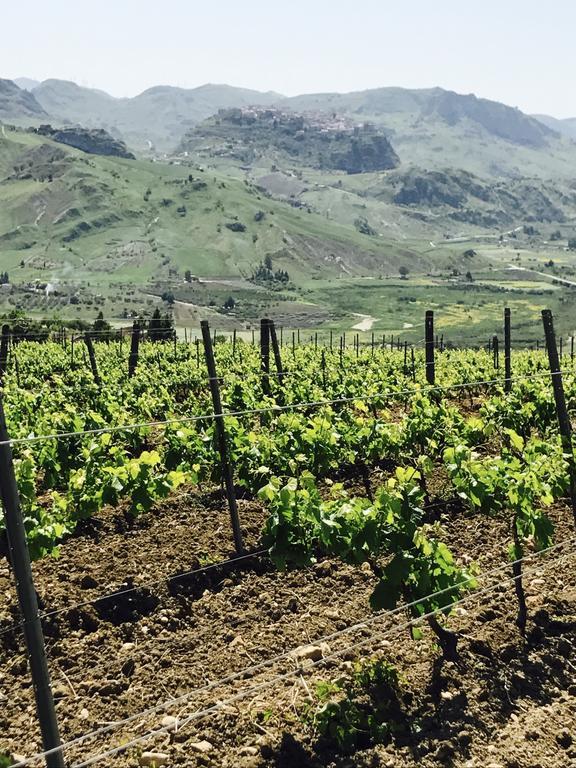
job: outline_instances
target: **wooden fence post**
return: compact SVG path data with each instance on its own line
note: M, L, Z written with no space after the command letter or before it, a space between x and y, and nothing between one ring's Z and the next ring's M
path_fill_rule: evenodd
M280 349L277 336L275 325L273 321L269 319L269 330L270 340L272 344L273 353L275 361L275 364L278 376L277 377L279 386L283 386L283 381L284 373Z
M4 510L5 523L8 542L9 558L15 580L19 603L23 618L23 630L26 643L44 751L51 753L45 757L47 768L66 768L62 751L42 628L22 513L13 462L12 452L6 422L2 398L0 395L0 493Z
M434 315L433 311L427 311L425 318L425 349L426 371L426 380L429 385L435 385L435 370L434 347Z
M236 551L238 555L244 554L244 547L239 518L232 471L228 455L227 440L218 381L216 367L208 321L202 320L201 325L204 348L214 412L216 418L215 423L222 468Z
M3 325L0 343L0 385L1 387L7 370L9 349L10 330L9 325Z
M270 384L269 380L270 364L270 321L267 319L261 319L260 334L260 349L261 361L262 383L262 389L265 395L270 396Z
M504 353L505 359L505 392L509 393L512 388L511 350L511 313L510 308L505 308L504 313L504 343L505 349Z
M568 458L570 486L570 492L574 521L576 526L576 471L572 441L572 428L567 408L554 330L552 312L548 310L542 310L542 316L552 382L560 432L564 451Z
M499 343L498 336L494 334L492 343L493 355L493 366L495 370L499 369Z
M128 364L128 374L129 378L133 378L138 364L139 356L140 326L136 320L133 325L131 340L131 347Z
M84 333L84 339L88 353L90 365L94 381L98 386L102 383L98 372L93 343L89 332Z

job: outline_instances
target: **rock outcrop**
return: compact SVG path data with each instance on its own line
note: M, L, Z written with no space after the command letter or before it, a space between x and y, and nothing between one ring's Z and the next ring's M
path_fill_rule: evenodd
M49 125L42 125L37 130L38 134L48 137L57 142L62 143L90 154L120 157L128 159L135 159L134 155L129 151L124 143L116 139L103 129L87 129L79 127L55 128Z
M382 130L368 124L356 125L350 120L327 113L299 114L266 107L252 107L220 110L216 115L187 133L180 147L181 151L193 152L214 157L227 156L239 162L248 164L265 155L281 155L306 166L324 170L340 170L352 174L393 169L399 164L399 158Z

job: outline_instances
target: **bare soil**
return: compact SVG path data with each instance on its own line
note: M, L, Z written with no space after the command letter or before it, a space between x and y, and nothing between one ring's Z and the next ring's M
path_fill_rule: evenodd
M460 663L444 663L427 629L422 640L411 640L405 612L374 618L367 601L376 582L372 571L326 560L300 571L276 572L264 555L194 573L188 573L234 556L227 509L219 493L189 493L159 505L153 512L133 522L121 510L106 510L62 545L60 558L49 558L33 565L43 613L47 646L62 739L69 743L96 729L108 729L65 750L71 765L99 755L96 766L138 766L143 750L168 754L166 765L254 768L300 766L506 768L563 768L576 764L575 724L576 708L576 560L572 546L532 560L525 568L530 619L525 640L515 626L516 601L509 575L506 522L464 512L453 504L435 513L446 530L445 540L462 559L478 561L481 574L501 565L501 571L480 579L480 590L455 609L447 623L460 632ZM352 754L341 754L303 722L302 713L319 680L333 680L349 674L352 661L370 656L384 657L396 666L402 678L402 715L397 734L388 744L367 743ZM28 757L42 750L21 629L8 630L19 618L15 594L5 562L0 567L0 589L4 595L0 617L0 749ZM239 502L247 546L257 551L265 511L254 501ZM570 511L560 504L553 512L558 542L574 539ZM297 659L290 651L326 638L317 661ZM162 732L131 746L131 742L156 729Z

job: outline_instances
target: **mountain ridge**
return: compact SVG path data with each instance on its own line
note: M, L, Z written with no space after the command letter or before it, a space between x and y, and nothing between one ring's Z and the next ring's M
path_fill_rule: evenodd
M5 79L0 79L0 120L11 119L24 119L29 118L36 119L46 117L47 114L31 92L20 89L13 81Z
M149 150L170 153L180 144L182 137L223 108L274 107L306 114L310 112L336 113L357 123L372 123L382 130L404 163L431 168L458 167L483 176L515 178L534 175L543 178L566 177L576 161L576 126L572 136L570 121L540 120L513 107L470 94L461 94L441 88L415 89L388 87L343 93L307 94L287 98L272 91L263 92L210 83L191 89L161 85L151 87L134 97L116 98L102 91L85 88L72 82L51 79L43 82L30 94L50 117L52 124L71 125L79 124L88 129L102 128L137 151Z

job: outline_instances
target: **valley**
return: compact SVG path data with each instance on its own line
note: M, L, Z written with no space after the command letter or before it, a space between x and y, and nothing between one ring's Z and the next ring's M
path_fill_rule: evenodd
M542 306L558 308L561 333L571 334L576 251L568 249L576 234L576 188L570 174L576 147L566 134L504 105L433 89L429 91L379 90L354 94L309 96L293 99L217 86L191 92L155 88L138 99L121 100L68 83L47 81L28 91L4 84L0 106L0 254L9 282L0 289L0 311L89 323L100 313L115 327L158 309L172 314L178 333L197 333L200 319L207 318L223 332L249 333L263 315L271 315L284 328L313 328L316 333L357 332L364 341L390 334L414 342L421 338L424 308L436 308L438 329L456 343L483 343L496 331L504 304L512 307L515 327L531 342ZM152 96L188 106L188 127L170 128L171 112L155 105L155 118L134 110ZM148 129L160 124L165 142L117 127L121 112Z

